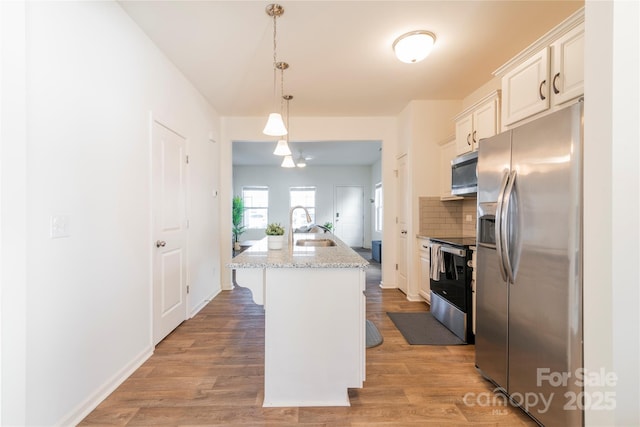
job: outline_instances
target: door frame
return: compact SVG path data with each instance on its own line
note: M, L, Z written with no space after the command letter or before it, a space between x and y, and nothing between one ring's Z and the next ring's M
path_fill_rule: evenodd
M410 226L410 211L411 207L410 200L410 193L407 188L409 177L409 155L405 153L396 157L396 180L395 184L396 222L395 226L396 254L396 287L404 293L409 298L410 271L411 265L409 258L412 253L409 246L409 237L407 233ZM404 218L406 230L402 230L401 215L404 203ZM402 176L403 172L400 164L404 161L404 176ZM402 272L402 267L404 267L404 281L401 280ZM404 178L404 186L401 179ZM403 201L401 195L405 196Z
M154 280L154 258L156 251L153 241L155 227L154 204L153 158L153 140L154 136L153 132L154 122L181 137L185 140L185 154L189 157L189 152L190 140L183 133L176 130L177 127L166 117L156 112L149 111L148 130L148 152L149 166L148 170L149 188L149 195L148 199L149 207L149 226L148 230L149 252L149 291L150 298L149 302L150 330L150 334L152 345L156 346L154 334L154 301L155 297ZM184 264L185 272L185 283L190 284L189 242L190 236L189 231L189 227L187 224L185 232L185 246L184 250L185 258ZM185 216L188 225L190 199L190 175L185 167L184 186L185 195L184 200ZM190 292L187 291L185 298L185 305L184 320L189 319L190 307Z

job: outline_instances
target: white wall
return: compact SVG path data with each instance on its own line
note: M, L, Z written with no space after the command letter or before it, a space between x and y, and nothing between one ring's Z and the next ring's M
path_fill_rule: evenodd
M420 276L420 265L418 248L416 237L420 230L419 217L419 197L440 195L440 185L441 170L445 165L440 164L440 148L439 143L454 133L454 126L453 117L461 111L462 103L458 100L421 100L410 102L401 114L399 120L400 138L398 155L408 154L408 165L409 187L406 191L409 201L409 209L407 221L407 264L407 299L419 301L423 299L419 296Z
M25 117L24 138L9 142L20 145L26 164L9 178L26 184L25 206L7 206L3 186L2 212L25 212L25 249L17 248L27 267L22 282L2 282L2 295L17 295L16 305L24 304L24 312L4 311L4 306L15 302L3 299L2 425L74 425L152 352L151 321L150 135L150 111L187 137L192 162L189 168L190 237L189 247L190 307L193 311L219 290L217 204L212 192L218 187L218 146L209 141L210 133L216 134L217 115L190 84L156 48L115 2L31 2L3 11L2 22L26 17L12 39L2 43L25 53L26 89L12 97L26 106L21 110ZM53 239L49 237L51 215L67 215L71 237ZM24 362L17 375L4 375L21 356ZM23 333L5 340L5 329L13 332L15 328ZM13 120L2 110L2 125ZM3 214L2 230L11 228ZM8 245L3 232L3 258ZM4 172L10 159L1 158ZM2 139L3 152L8 143Z
M296 186L316 186L316 208L315 223L323 225L327 221L334 222L335 202L335 190L337 186L357 186L362 187L364 200L363 247L371 248L371 213L369 205L371 166L308 166L304 168L287 168L264 166L233 166L233 179L234 195L242 195L242 188L246 186L267 186L269 190L269 206L268 223L279 222L285 227L285 232L289 233L289 188ZM264 229L250 229L241 235L240 240L258 240L265 237Z
M382 180L386 188L390 188L395 179L394 174L397 137L396 118L392 117L292 117L291 121L295 124L295 139L301 141L357 141L378 140L382 142ZM266 140L262 132L266 117L223 117L221 121L221 144L220 153L222 201L221 212L221 230L231 230L231 201L233 196L232 179L232 141L257 141ZM391 203L385 203L383 241L383 250L382 281L395 286L395 249L394 232L395 206ZM221 243L221 252L223 266L231 260L231 254L228 247L228 239L222 238ZM220 276L224 289L231 289L230 270L226 267Z
M614 401L616 407L607 409L596 405L586 409L586 426L640 425L640 322L639 263L640 176L638 172L640 131L638 121L640 114L639 60L640 54L638 24L640 20L640 6L639 2L619 1L611 2L587 1L585 12L585 130L584 153L584 365L587 371L613 373L618 377L614 385L590 384L584 388L593 403L604 396Z

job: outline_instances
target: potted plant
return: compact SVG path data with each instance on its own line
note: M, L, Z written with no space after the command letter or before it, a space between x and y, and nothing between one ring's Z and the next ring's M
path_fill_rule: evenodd
M245 231L246 227L242 223L244 211L244 203L242 197L238 196L233 197L232 212L232 231L234 238L234 250L240 250L240 245L238 239L239 236Z
M323 224L323 226L331 232L332 232L333 225L332 222L328 221Z
M268 237L268 249L282 249L284 239L284 235L285 229L278 223L270 223L266 228L265 232Z

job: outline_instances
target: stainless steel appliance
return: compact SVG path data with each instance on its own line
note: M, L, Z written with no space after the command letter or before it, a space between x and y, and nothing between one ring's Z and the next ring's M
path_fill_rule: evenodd
M454 195L474 195L477 191L477 172L476 167L478 159L478 151L471 151L473 152L466 153L455 158L451 162L451 178L452 176L451 193Z
M583 422L581 373L583 364L581 227L582 221L582 131L583 103L579 102L562 110L480 142L478 168L478 212L476 290L476 366L484 376L496 384L533 418L543 425L582 426Z
M473 343L471 277L472 279L471 253L469 246L475 245L475 238L467 238L453 237L451 238L431 238L431 262L441 262L442 269L433 266L430 281L431 292L430 299L430 310L432 315L462 340L468 343Z

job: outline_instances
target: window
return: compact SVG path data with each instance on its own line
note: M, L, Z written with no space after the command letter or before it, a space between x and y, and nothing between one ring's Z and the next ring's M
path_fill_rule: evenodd
M374 214L375 218L374 217L375 223L375 232L382 232L383 218L383 200L382 187L382 183L378 183L375 187L374 200L374 204L375 210Z
M315 203L316 187L292 187L290 190L290 207L298 206L299 205L305 207L308 211L313 223L315 223ZM297 209L293 214L293 228L296 229L308 224L305 213L302 209Z
M242 195L245 207L243 223L249 229L266 229L268 222L268 187L243 187L242 191Z

